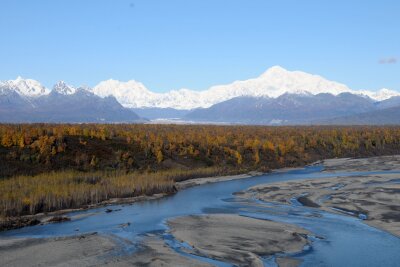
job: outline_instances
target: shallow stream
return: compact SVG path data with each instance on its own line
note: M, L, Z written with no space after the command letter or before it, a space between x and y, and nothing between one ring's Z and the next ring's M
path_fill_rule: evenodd
M233 193L244 190L255 185L293 180L306 179L326 178L338 176L350 176L385 173L390 171L376 172L338 172L334 174L322 172L323 166L311 166L303 169L272 173L260 176L243 179L208 184L194 187L183 190L174 195L159 199L135 203L130 205L120 205L110 206L72 213L67 215L76 218L69 222L34 226L0 233L0 238L11 237L54 237L78 234L88 232L98 232L102 234L110 234L131 242L120 242L125 246L127 252L132 252L139 246L141 237L149 233L160 235L174 250L183 255L212 263L221 266L230 266L230 263L224 263L200 257L187 255L179 248L186 245L175 241L172 236L166 233L167 227L165 223L169 218L186 215L212 213L232 213L255 218L266 219L298 225L312 232L312 244L302 252L291 256L302 260L304 266L400 266L400 239L384 231L368 226L360 219L349 216L330 213L302 206L295 203L291 205L281 205L252 200L245 201L235 198ZM265 266L275 266L275 257L266 257ZM106 209L117 210L106 214Z

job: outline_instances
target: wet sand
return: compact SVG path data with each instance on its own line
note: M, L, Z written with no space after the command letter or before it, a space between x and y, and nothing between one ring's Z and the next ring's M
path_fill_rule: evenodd
M164 240L157 237L147 237L143 242L143 248L138 252L129 256L123 257L116 261L111 262L110 266L146 266L153 267L166 266L170 267L181 266L191 266L208 267L215 266L210 264L193 259L188 258L179 254L173 250L165 244Z
M94 234L87 234L71 237L48 239L10 239L0 240L0 252L1 266L13 266L17 267L24 266L152 266L156 267L161 266L192 266L207 267L214 266L209 264L185 257L180 255L167 246L162 239L155 237L148 237L143 240L143 244L136 253L125 253L120 243L113 237Z
M346 172L365 171L373 171L396 170L400 170L400 155L394 155L392 156L384 156L365 158L359 158L355 159L345 158L329 159L322 161L324 166L325 172L346 171Z
M208 215L180 217L169 220L170 232L177 239L189 244L194 248L186 252L242 266L263 266L261 257L278 253L288 253L301 251L308 242L306 238L307 231L296 226L234 215ZM238 197L255 198L270 202L290 203L292 198L296 198L304 205L329 211L358 216L366 215L365 222L371 225L385 230L400 237L400 174L382 174L355 177L340 177L317 180L294 181L257 186L238 194ZM144 238L140 248L134 253L126 252L120 242L130 242L125 240L117 240L113 237L94 234L87 234L71 237L48 239L0 239L0 252L1 266L202 266L213 266L210 264L182 256L171 248L158 236L148 236ZM366 159L335 159L325 161L326 167L325 172L346 171L367 171L400 169L400 156ZM297 266L300 262L295 259L279 257L275 260L281 266ZM211 178L199 179L193 184L186 184L183 188L199 184L212 182ZM248 176L233 176L234 180L248 177ZM232 179L232 176L220 179Z
M199 178L191 179L184 181L175 183L178 190L182 190L191 187L210 183L214 183L218 182L234 180L239 179L243 179L248 178L259 175L260 175L264 174L260 172L250 172L246 174L231 175L227 176L221 176L211 177Z
M0 252L1 266L15 266L17 267L24 266L92 266L106 262L98 257L106 255L115 248L115 243L109 238L103 237L96 234L87 234L89 235L51 239L6 239L0 240Z
M297 199L302 205L357 217L364 220L369 225L380 228L389 232L396 236L400 236L400 174L378 174L376 175L371 175L352 177L339 177L326 179L294 181L256 186L245 191L237 194L238 197L250 198L254 198L269 202L275 202L291 204L292 200ZM328 160L326 171L360 171L393 170L400 169L400 156L393 157L380 157L368 159L340 159Z
M294 226L265 220L261 220L234 215L204 215L181 217L168 221L173 236L180 241L188 243L193 249L184 252L232 263L238 266L264 266L260 257L280 253L301 251L308 242L306 236L310 232ZM191 266L208 267L214 265L183 256L173 250L158 236L148 236L144 238L140 247L136 253L125 253L120 241L110 236L104 236L93 233L71 237L48 239L6 239L0 240L0 257L2 266L155 266ZM299 262L293 259L281 257L277 260L281 266L296 266Z
M264 266L260 257L271 255L278 253L289 253L302 251L303 247L308 243L306 236L309 232L296 226L264 220L260 220L236 215L228 215L212 215L190 216L176 218L168 221L173 236L179 240L187 243L194 248L188 252L241 266ZM286 261L282 259L282 263L288 263L291 261Z
M276 264L277 263L279 267L296 267L300 265L301 261L297 259L289 258L279 258L279 256L276 260Z

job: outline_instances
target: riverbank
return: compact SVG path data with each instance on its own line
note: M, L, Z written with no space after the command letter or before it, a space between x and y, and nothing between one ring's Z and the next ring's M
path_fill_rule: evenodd
M221 182L248 178L261 175L265 173L254 171L248 173L235 175L222 176L212 177L197 178L184 181L180 182L177 182L175 186L178 190L182 190L190 187L197 186L205 184Z
M5 219L0 219L0 231L8 230L40 224L44 224L56 222L60 220L73 220L78 218L70 217L66 217L66 214L76 211L86 210L110 205L127 204L131 204L137 202L158 199L170 195L172 193L157 193L159 194L137 196L133 197L117 198L112 198L96 204L86 205L82 208L70 209L64 209L52 212L35 214L16 217L9 217ZM315 162L309 165L324 164L324 172L335 172L344 171L349 172L358 171L391 170L400 170L400 155L393 156L382 156L370 158L350 159L352 158L341 158L329 159ZM232 180L248 178L264 174L261 172L253 171L251 172L234 175L218 176L214 176L190 179L178 182L175 182L172 194L178 191L191 187L206 184ZM300 167L275 169L270 172L285 172L293 170L300 169Z
M400 170L400 155L391 155L389 156L382 156L363 158L343 158L327 159L320 162L324 167L324 172L338 172L343 171L347 172L366 171L381 171Z
M277 171L272 175L260 176L253 179L242 179L238 176L236 180L226 177L229 181L220 184L200 186L178 191L176 195L157 201L140 202L133 205L116 206L72 214L71 221L64 224L29 227L4 234L0 241L0 257L6 253L9 260L5 266L23 266L58 260L60 256L57 251L53 252L53 247L58 247L68 255L71 249L79 248L83 251L92 242L96 242L98 256L88 255L89 259L78 253L76 258L82 265L137 266L210 266L217 262L234 263L248 266L248 262L252 262L255 266L264 260L264 256L272 255L266 262L276 263L280 266L297 266L302 259L306 264L324 262L327 255L331 256L327 263L338 263L328 266L343 266L344 260L333 260L349 257L364 259L360 261L355 260L349 262L377 262L367 257L372 251L382 259L392 259L388 265L393 265L399 247L398 238L364 225L359 221L336 215L329 215L340 218L332 221L315 215L320 211L311 212L316 217L308 217L311 213L305 207L292 207L306 212L294 213L285 209L270 213L270 208L255 213L255 218L243 217L243 201L232 200L232 193L267 183L272 187L265 192L277 192L281 189L276 185L309 181L309 187L338 178L346 180L345 176L321 180L315 178L326 175L320 172L320 167L312 168L288 173ZM297 200L305 205L322 205L308 195L302 195L304 189L295 184L291 190L298 190L293 199L283 198L297 206ZM307 253L284 254L301 250L308 243L307 232L299 227L303 227L313 233L311 248ZM344 186L336 181L327 190L334 193L345 188L350 188L352 182ZM371 179L367 184L385 181L396 184L397 180L389 176L382 180L375 181ZM42 237L45 236L56 238L25 240L17 237ZM95 235L87 237L84 233L98 230L100 239ZM313 261L303 255L316 256L318 260ZM347 178L353 182L366 176ZM239 194L238 197L253 197L254 195ZM57 238L58 236L77 235L69 238ZM290 246L295 245L298 237L300 242L293 250ZM357 251L352 249L356 244L361 244ZM350 244L348 249L343 250L343 244ZM388 171L380 175L396 175ZM308 227L308 223L316 224L316 228ZM369 251L365 258L361 251ZM39 258L32 257L32 253L37 253ZM338 200L351 196L351 192ZM370 176L376 176L380 173L371 173ZM108 238L107 242L103 243L102 238ZM348 175L344 170L340 175ZM295 223L299 218L303 223ZM328 175L339 176L332 172ZM319 231L319 227L323 227L323 232ZM75 248L70 248L68 244L72 244ZM281 216L277 221L274 216ZM23 242L18 245L12 242ZM320 199L322 203L328 200ZM194 216L189 214L204 214ZM115 235L123 237L117 239ZM293 180L287 183L282 181ZM89 242L81 245L80 242ZM247 211L252 213L252 208ZM309 180L313 176L315 180ZM289 254L292 258L286 258ZM263 220L254 218L270 219ZM328 210L332 212L343 212Z
M52 223L56 223L64 221L69 221L82 218L79 216L67 216L65 215L74 212L87 210L101 207L105 207L111 205L128 204L132 204L136 202L153 200L161 198L171 194L161 193L148 196L141 196L125 198L114 198L100 202L100 203L85 206L85 207L74 209L65 209L52 212L44 213L40 213L33 215L28 215L16 217L10 217L3 219L0 218L0 231L10 230L25 227L32 226L40 224L42 225ZM112 210L108 211L112 213ZM91 214L85 216L91 216Z
M278 253L300 252L308 243L307 236L309 232L298 227L281 223L244 217L236 215L218 215L190 216L180 217L169 220L170 234L180 242L184 242L190 246L185 248L184 252L190 254L230 263L240 266L264 266L261 258ZM55 266L59 265L70 266L188 266L210 267L214 264L183 256L168 246L160 236L149 234L144 237L135 253L125 252L123 245L132 246L132 244L121 244L121 242L130 242L126 240L121 241L111 236L105 236L93 233L70 237L41 239L19 239L13 238L0 240L0 256L3 266ZM278 259L281 266L290 266L287 264L300 263L296 260L282 256Z
M10 267L31 266L137 266L147 266L151 267L166 266L187 266L212 267L213 265L185 257L180 255L166 245L163 240L157 237L145 237L140 247L134 254L125 252L120 242L128 242L125 240L119 240L111 236L105 236L93 233L70 237L42 239L10 239L0 240L0 251L1 265Z
M126 204L132 204L138 202L153 200L162 198L175 193L179 190L182 190L191 187L206 184L248 178L264 174L256 171L253 171L242 174L221 176L212 176L201 178L190 179L174 183L173 191L170 193L161 193L149 195L144 195L132 197L118 198L113 198L91 205L85 205L84 207L73 209L64 209L51 212L20 216L16 217L0 218L0 231L9 230L41 224L56 223L65 220L72 220L80 218L66 216L66 214L73 212L80 211L113 205Z
M2 266L13 266L17 267L22 266L94 266L102 262L99 258L100 256L104 257L117 247L111 238L94 233L70 237L47 239L0 239L0 257Z
M363 220L370 225L382 229L400 237L400 174L376 174L348 177L335 177L328 179L318 179L295 181L262 185L258 185L236 195L243 198L254 198L268 202L275 202L288 204L292 204L296 201L305 206L321 209L331 212L349 215L357 217ZM387 170L394 171L400 171L400 156L391 156L389 157L380 157L364 159L334 159L324 161L325 172L330 173L334 173L340 171L350 172L371 171Z
M201 178L194 178L174 183L172 190L168 193L160 193L149 195L144 195L132 197L117 198L113 198L89 205L84 205L83 207L74 209L62 209L54 212L40 213L33 215L28 215L3 218L0 217L0 231L8 230L40 224L44 224L66 220L76 219L67 217L65 215L74 211L81 211L110 205L125 204L131 204L136 202L157 199L173 194L180 190L199 185L218 182L247 178L264 174L261 172L254 171L235 175L217 176L213 176ZM315 162L309 165L324 164L324 172L332 172L347 171L349 172L358 171L391 170L400 169L400 156L384 156L369 158L352 159L348 158L341 158L329 159ZM291 170L299 169L299 167L285 168L273 170L271 172L285 172Z

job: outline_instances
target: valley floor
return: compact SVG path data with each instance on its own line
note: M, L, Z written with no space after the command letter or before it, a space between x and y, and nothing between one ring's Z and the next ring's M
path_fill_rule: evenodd
M340 213L358 217L364 220L368 224L385 230L395 235L400 237L400 175L397 173L389 174L373 174L348 177L336 177L328 179L314 180L300 180L256 186L236 195L241 197L258 199L263 201L290 204L296 201L305 206L322 209L331 212ZM400 156L385 156L380 157L357 159L330 159L323 162L326 173L345 172L382 171L391 171L400 170Z
M41 265L64 266L97 266L101 265L116 266L214 266L213 262L202 261L195 258L185 257L182 252L224 262L230 262L239 266L264 266L260 256L301 251L309 242L306 236L311 233L301 228L288 224L250 218L237 215L217 214L209 215L205 214L181 217L169 219L167 223L171 237L177 242L184 245L179 252L157 235L149 234L144 237L140 246L135 252L127 251L124 247L134 246L128 241L119 239L113 236L105 236L95 233L55 239L0 239L0 257L2 266L37 266ZM400 237L400 174L373 174L348 177L334 177L327 179L301 180L262 185L257 186L236 194L237 198L252 199L289 204L298 204L328 211L360 217L368 224L385 230ZM388 170L400 170L400 156L390 156L364 159L333 159L324 161L325 173L333 175L337 172L354 172ZM276 262L281 266L296 266L300 263L292 258L277 257ZM182 188L209 182L207 179L189 182L193 184L182 184ZM238 179L246 176L232 177Z

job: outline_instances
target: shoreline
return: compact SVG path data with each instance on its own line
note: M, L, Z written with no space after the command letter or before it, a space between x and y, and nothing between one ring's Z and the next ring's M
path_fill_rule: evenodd
M291 205L294 199L302 205L308 207L326 211L326 212L359 218L365 224L400 238L400 206L398 200L400 189L400 174L395 172L400 172L400 156L391 156L387 157L382 157L351 159L338 159L326 160L326 167L323 172L336 175L327 179L306 179L268 184L260 184L237 193L236 196L243 198L250 198L273 203L277 203ZM354 173L352 177L344 176L339 176L341 171ZM365 175L357 175L357 172L372 172L371 174ZM387 173L384 171L394 171Z
M190 179L176 183L176 187L178 191L186 189L192 187L206 184L227 181L249 178L266 174L266 173L259 172L255 171L249 171L251 172L241 174L233 175L209 177L205 177L199 178Z
M280 266L298 266L302 262L295 258L291 258L291 253L297 253L305 246L314 242L308 238L311 232L296 225L242 216L235 214L203 214L172 217L166 221L169 230L165 232L173 237L172 245L167 245L163 237L150 233L145 235L137 250L131 252L129 247L134 245L130 240L118 240L112 235L103 234L94 232L82 232L72 236L44 238L24 238L12 236L0 239L0 257L4 257L7 266L26 266L34 262L44 265L54 265L64 263L85 265L140 266L212 266L212 262L207 262L207 259L238 264L252 262L253 266L263 266L264 256L270 256ZM260 196L272 201L275 196L277 201L285 201L290 204L288 196L292 194L305 206L316 204L318 208L332 213L347 214L330 209L329 206L352 210L341 204L330 205L326 208L318 200L331 201L322 197L326 191L335 194L348 189L363 192L357 183L361 182L368 185L379 183L380 187L388 182L394 181L398 185L400 179L393 179L399 174L371 174L371 179L366 176L343 177L339 176L327 179L307 179L266 184L251 187L242 192L246 192L258 187ZM253 172L245 174L198 178L181 182L177 188L177 192L194 186L253 177L262 173ZM126 199L111 199L102 203L102 206L115 205L162 198L167 194L150 195ZM376 220L372 223L365 219L363 223L398 237L395 233L385 230L383 221ZM82 214L70 214L72 220L101 213L109 212L105 209ZM379 159L347 159L346 162L361 161L368 163ZM279 173L302 168L283 168L271 171ZM370 169L381 169L386 170L386 165L375 166L371 164ZM383 158L389 166L393 166L393 161ZM305 191L317 188L315 192L311 191L306 195L302 195ZM278 193L278 189L284 193L280 197L273 195ZM393 170L400 170L400 156L398 156L398 167ZM110 212L117 211L119 207L112 207ZM199 259L188 257L184 254L191 254ZM66 213L85 209L76 210L62 210ZM175 246L183 244L179 251ZM320 161L308 166L324 163ZM343 161L337 167L343 168ZM323 192L319 192L318 187L322 188ZM247 196L238 194L240 198ZM359 165L361 169L367 167ZM394 230L399 229L395 225Z
M284 264L291 262L299 264L299 260L291 258L290 254L301 252L311 241L307 238L311 233L303 228L289 224L246 217L238 215L219 214L211 215L193 215L170 218L167 222L169 228L168 232L176 244L189 244L177 250L173 249L175 244L167 245L162 237L150 234L144 236L139 246L134 251L126 250L123 244L133 248L133 243L129 241L113 235L106 235L96 232L84 233L72 236L45 238L15 238L0 239L0 256L5 266L48 266L59 265L102 266L106 265L117 266L195 266L208 267L215 266L212 261L230 262L244 267L250 261L252 266L261 267L266 256L272 256L279 255L279 266L288 266ZM237 234L240 230L240 241ZM187 255L192 255L200 258L194 258Z
M281 266L284 266L284 262L292 260L289 255L296 253L301 253L305 247L311 244L309 237L312 233L296 225L254 218L233 214L205 214L201 215L192 215L172 218L168 220L169 232L179 242L184 242L190 246L185 248L185 252L191 254L208 258L240 266L264 266L263 261L266 257L270 257L277 256L281 258ZM295 261L299 264L299 259Z
M244 179L265 174L265 173L255 171L251 171L246 173L233 175L219 176L214 176L190 179L175 183L176 192L172 193L160 193L147 196L147 195L125 198L114 198L102 201L102 202L84 207L72 209L64 209L51 212L34 214L35 215L27 215L16 217L9 217L4 221L0 221L0 232L37 225L42 225L51 223L55 223L77 219L73 216L69 217L64 216L65 214L93 209L115 205L130 204L138 202L160 199L164 197L172 195L181 190L200 185L240 179Z
M138 202L159 199L174 194L179 191L195 186L206 184L240 179L244 179L262 175L269 173L278 173L302 169L307 166L324 165L324 168L323 172L329 172L334 173L340 169L330 168L329 164L333 165L337 165L347 161L359 163L359 161L364 160L370 161L376 158L383 159L392 159L400 156L392 155L387 156L382 156L363 158L336 158L319 160L301 167L285 167L277 169L273 169L266 173L256 171L252 171L245 173L233 175L219 176L214 176L190 179L175 183L176 192L172 193L160 193L147 196L147 195L125 198L114 198L102 201L102 202L84 207L72 209L64 209L51 212L34 214L35 215L27 215L16 217L11 217L5 218L6 220L0 222L0 232L42 224L62 222L64 220L76 219L73 217L67 217L63 215L73 212L84 211L113 205L132 204ZM325 167L326 163L329 167ZM359 169L355 169L352 171L356 171Z

